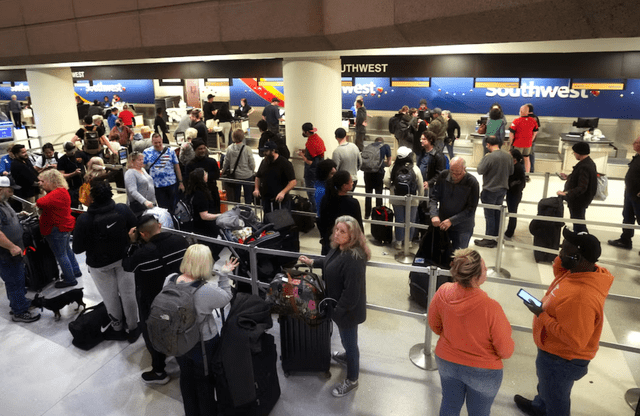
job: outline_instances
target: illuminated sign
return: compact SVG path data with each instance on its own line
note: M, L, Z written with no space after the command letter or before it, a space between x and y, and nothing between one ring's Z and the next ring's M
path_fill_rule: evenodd
M571 84L571 89L582 90L624 90L625 86L624 83L589 83L577 82Z
M474 84L474 88L519 88L520 86L520 82L494 82L476 81Z
M527 98L531 97L540 98L559 98L564 99L568 98L572 99L581 98L588 98L589 96L586 90L581 90L571 89L567 86L543 86L535 85L534 81L531 81L527 84L524 82L520 88L488 88L486 94L487 97L492 97L496 96L503 97L523 97Z
M382 73L387 72L387 67L388 69L389 64L383 64L363 63L361 64L358 63L354 64L342 64L342 72L361 73Z
M282 87L284 85L283 82L284 81L259 81L258 85L261 86Z
M429 88L430 86L430 81L392 81L391 84L392 87L412 87L425 88Z

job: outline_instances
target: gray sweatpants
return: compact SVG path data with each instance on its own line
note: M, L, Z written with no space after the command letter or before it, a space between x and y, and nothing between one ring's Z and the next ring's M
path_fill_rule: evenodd
M109 265L97 268L89 267L89 271L101 296L112 321L113 330L119 331L123 329L122 324L123 311L127 322L127 326L130 331L136 328L138 323L138 310L135 292L135 285L134 274L130 272L125 272L122 267L122 261L120 260Z

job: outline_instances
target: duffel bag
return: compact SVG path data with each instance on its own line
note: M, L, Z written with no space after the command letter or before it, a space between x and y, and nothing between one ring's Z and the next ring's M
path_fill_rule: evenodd
M312 325L317 321L324 317L324 313L320 309L320 303L325 297L325 288L324 283L320 277L314 273L310 267L308 271L304 271L297 269L301 266L305 266L299 264L293 269L285 269L284 273L278 273L271 282L266 297L266 301L270 303L272 308L271 312L283 315L292 315L297 317Z
M108 314L106 307L103 302L94 306L84 309L74 321L69 323L69 330L73 337L72 344L77 347L83 350L90 350L104 340L104 333L110 326L111 321Z

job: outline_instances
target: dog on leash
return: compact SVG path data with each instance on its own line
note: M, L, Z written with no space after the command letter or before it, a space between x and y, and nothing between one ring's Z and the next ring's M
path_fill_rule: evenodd
M79 289L73 289L57 296L49 299L46 298L37 294L31 303L31 306L42 310L45 308L54 312L55 317L55 321L59 321L61 317L60 309L74 302L79 306L74 311L79 311L80 307L87 308L83 300L83 289Z

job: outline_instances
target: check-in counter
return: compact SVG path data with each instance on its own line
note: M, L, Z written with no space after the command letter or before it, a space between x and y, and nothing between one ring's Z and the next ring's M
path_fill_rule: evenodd
M577 162L573 154L572 146L576 143L584 141L581 136L562 133L559 138L558 150L563 155L562 172L568 174L572 172L573 167ZM598 173L607 174L608 157L610 148L613 145L613 141L603 139L599 140L591 141L586 141L590 147L590 156L596 165Z

